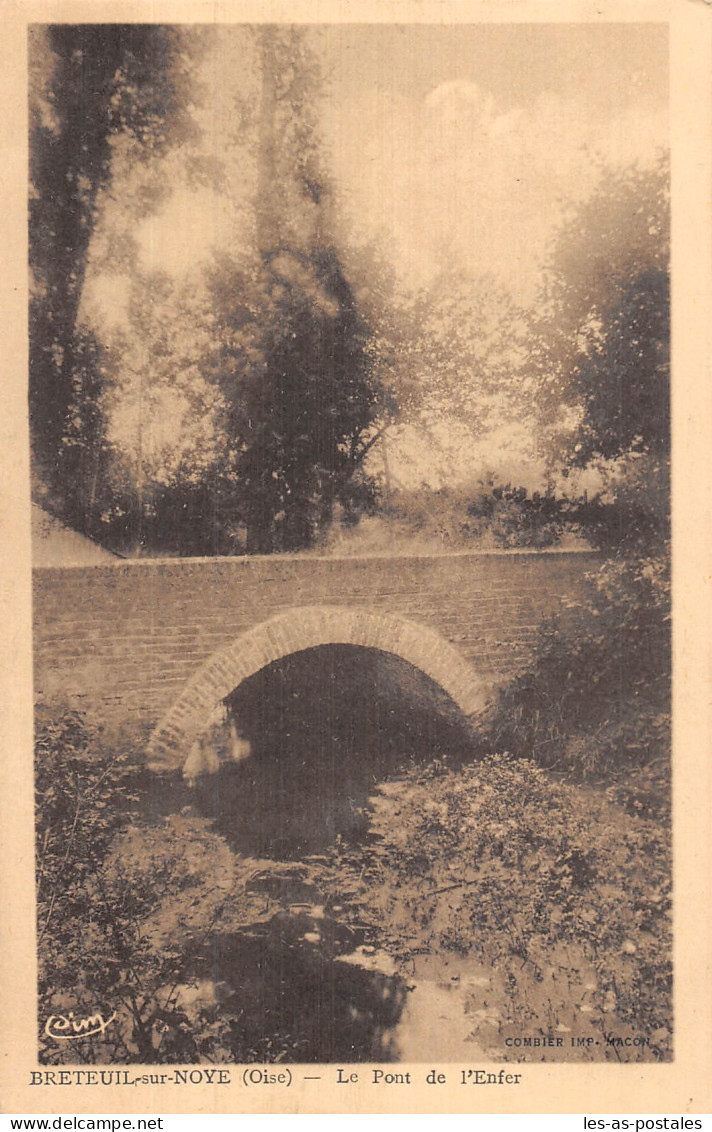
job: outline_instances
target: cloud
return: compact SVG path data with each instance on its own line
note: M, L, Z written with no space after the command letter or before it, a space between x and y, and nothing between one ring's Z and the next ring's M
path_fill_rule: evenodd
M434 273L454 247L465 266L476 272L497 275L522 302L532 300L550 244L565 204L585 199L596 184L602 163L618 165L649 161L666 140L667 126L664 114L630 106L611 118L577 100L549 92L521 106L500 108L492 95L473 82L460 79L440 83L419 99L377 89L364 90L356 106L333 108L332 133L338 140L333 152L340 186L352 216L377 235L379 228L391 239L398 273L405 284L419 285Z
M473 116L482 121L486 121L494 115L494 99L475 83L465 80L453 80L439 84L425 96L424 101L427 110L438 115L445 121L456 124Z

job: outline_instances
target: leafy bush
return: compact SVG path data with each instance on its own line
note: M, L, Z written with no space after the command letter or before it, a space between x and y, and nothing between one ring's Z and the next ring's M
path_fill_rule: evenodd
M187 1026L178 1006L179 987L192 980L192 964L214 929L230 882L232 853L201 821L175 815L158 827L129 826L128 810L136 797L130 786L136 769L129 755L102 752L98 737L76 712L66 712L56 721L44 721L38 728L36 740L36 810L40 1057L47 1062L71 1062L197 1060L210 1046L210 1034ZM104 1034L56 1043L45 1038L44 1025L50 1015L92 1016L98 1010L117 1019Z
M530 495L527 489L510 484L500 485L491 478L481 482L479 491L467 504L466 510L470 537L479 539L488 538L497 546L507 548L525 547L542 548L557 544L567 524L562 500L557 498L551 488L542 493L535 491Z
M393 493L381 509L381 550L388 550L394 543L411 544L417 554L417 540L436 549L497 548L510 549L523 548L542 549L557 545L564 539L582 541L610 553L655 555L669 535L666 469L662 463L642 454L620 459L596 471L600 491L564 491L567 469L559 486L534 491L508 482L500 484L494 474L482 479L475 485ZM366 549L375 524L373 520L360 523L356 541ZM342 552L343 542L332 537L331 548Z
M391 795L395 806L403 799L397 824L388 816L379 826L380 837L373 854L377 869L363 900L374 909L387 935L391 924L400 925L399 935L389 941L391 950L406 957L415 937L436 953L448 950L478 957L500 976L505 990L499 1006L489 1000L501 1057L506 1033L521 1034L524 1021L529 1033L575 1030L576 1026L646 1039L639 1056L666 1059L671 1052L670 834L658 821L626 814L599 791L553 781L548 773L527 761L496 755L454 772L414 774Z
M472 547L491 548L548 547L558 543L563 533L575 528L576 519L568 501L556 495L552 489L530 493L527 488L498 483L492 474L475 485L447 486L436 489L421 488L416 492L401 489L391 494L387 502L382 503L381 508L390 540L431 540L434 547L454 550Z
M116 832L125 824L128 805L134 798L128 786L132 767L127 753L106 755L98 747L98 737L78 712L65 711L56 720L44 713L38 717L35 741L36 861L38 928L40 946L47 933L74 933L70 922L81 904L81 888L87 875L99 867Z
M578 772L583 776L609 776L614 780L634 768L659 766L663 778L669 763L670 714L670 641L669 582L666 559L658 558L606 562L599 571L588 599L570 608L568 617L544 628L530 667L505 687L481 721L479 744L484 751L505 751L535 760L540 766Z

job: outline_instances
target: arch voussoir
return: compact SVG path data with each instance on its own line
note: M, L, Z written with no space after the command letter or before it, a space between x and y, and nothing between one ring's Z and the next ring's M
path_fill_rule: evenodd
M280 614L253 627L208 660L190 681L156 728L150 740L148 766L160 772L183 766L191 744L204 728L210 716L242 681L268 665L293 653L328 644L347 644L376 649L399 656L420 670L442 687L464 714L470 715L485 706L486 688L456 647L431 628L398 616L354 606L304 606Z

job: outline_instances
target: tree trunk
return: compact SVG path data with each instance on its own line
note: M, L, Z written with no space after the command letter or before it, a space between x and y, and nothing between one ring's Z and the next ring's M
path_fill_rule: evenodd
M257 522L250 522L247 524L246 537L246 550L248 554L260 555L261 554L269 554L273 552L273 544L271 523Z

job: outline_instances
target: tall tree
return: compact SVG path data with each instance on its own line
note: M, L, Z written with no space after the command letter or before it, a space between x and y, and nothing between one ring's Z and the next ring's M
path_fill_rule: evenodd
M552 259L547 293L543 295L534 360L540 369L539 400L544 414L549 416L561 404L576 411L577 423L562 454L569 464L580 467L618 458L632 452L668 459L670 442L669 195L668 163L662 158L655 168L610 170L602 177L598 191L575 211L561 230Z
M264 27L241 36L239 63L255 80L235 110L236 133L218 203L233 217L234 235L218 253L207 245L201 262L185 280L143 266L139 254L122 263L129 282L128 324L113 344L119 360L108 399L111 447L109 462L116 506L104 510L109 528L122 545L191 553L231 553L245 548L256 553L310 547L329 523L337 501L354 511L368 503L374 487L363 467L386 406L371 326L361 312L341 256L334 190L329 180L318 125L323 89L314 52L304 29Z
M30 33L30 55L41 80L32 88L30 165L31 187L29 229L32 282L30 320L30 372L29 401L34 470L49 490L56 506L76 525L83 525L84 501L75 499L72 485L94 478L81 463L90 454L95 459L95 444L87 434L77 443L77 410L87 406L96 395L95 372L84 386L88 356L95 348L78 329L78 318L89 245L96 217L100 191L110 180L113 145L121 135L133 138L137 159L184 136L191 130L185 61L180 49L180 33L162 26L85 24L36 27Z
M248 271L223 263L212 278L217 316L217 339L207 367L226 401L225 426L233 455L220 476L227 506L246 523L248 551L258 553L311 546L330 521L335 502L368 489L362 466L383 401L369 349L370 330L360 312L342 264L333 231L334 193L325 169L317 123L320 86L317 63L303 29L269 27L258 32L261 90L256 126L257 190L254 212L255 254Z
M607 171L596 193L577 209L562 229L552 258L550 279L533 339L532 362L539 372L538 407L543 430L551 433L550 457L567 471L595 468L606 486L610 530L600 532L608 545L637 552L658 553L669 534L670 394L669 173L667 161L661 158L656 167Z

